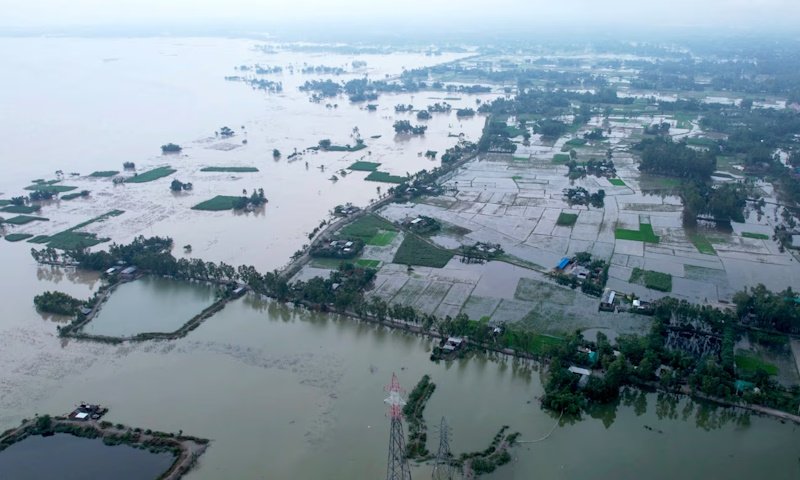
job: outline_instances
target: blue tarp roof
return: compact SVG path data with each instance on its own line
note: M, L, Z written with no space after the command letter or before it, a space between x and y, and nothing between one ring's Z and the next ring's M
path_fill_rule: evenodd
M561 269L565 268L569 263L570 260L569 257L563 257L560 261L556 267L556 268Z

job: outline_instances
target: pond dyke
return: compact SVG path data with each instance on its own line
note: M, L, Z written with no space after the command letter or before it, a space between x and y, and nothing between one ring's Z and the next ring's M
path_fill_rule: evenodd
M192 470L198 459L208 447L210 440L186 435L133 428L123 425L94 419L77 420L69 417L46 415L23 420L20 426L8 430L0 434L0 452L32 436L40 435L46 437L58 434L68 434L79 438L94 439L101 439L106 446L125 445L135 448L146 450L152 453L171 453L176 457L167 470L158 476L158 480L178 480Z
M82 329L94 319L102 304L116 288L135 279L120 281L110 286L97 301L91 312L69 325L59 328L59 337L115 344L127 341L168 340L182 338L198 327L207 319L224 308L227 303L238 298L244 294L246 288L238 289L232 292L228 292L220 298L184 323L176 330L169 332L143 332L130 336L107 335L88 333Z

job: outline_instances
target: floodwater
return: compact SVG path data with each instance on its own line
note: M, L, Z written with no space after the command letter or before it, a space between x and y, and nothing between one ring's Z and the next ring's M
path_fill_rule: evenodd
M119 480L153 480L167 470L176 458L170 453L154 453L124 445L110 446L104 445L101 439L80 438L67 434L59 433L49 437L31 436L0 453L0 478L18 480L70 480L112 478Z
M284 93L274 95L254 92L242 84L222 80L239 64L348 65L356 56L284 53L268 55L253 50L250 41L210 39L0 39L0 59L5 67L0 102L15 114L0 116L1 198L19 194L32 178L52 178L54 169L87 174L94 170L119 170L123 161L135 161L139 171L168 162L179 170L172 178L193 182L194 191L174 195L168 189L170 179L113 187L108 179L69 178L63 183L92 190L91 198L49 203L41 213L51 221L23 226L17 232L54 233L118 207L127 213L86 228L121 243L137 235L170 235L178 246L192 244L192 255L209 260L251 264L262 270L280 267L335 205L349 201L361 206L377 195L377 184L363 181L363 171L332 182L328 177L363 156L385 164L380 168L398 175L438 165L417 154L429 149L441 152L456 142L451 133L477 140L484 118L458 119L452 114L434 114L424 138L395 137L391 127L395 118L414 118L412 114L394 114L394 104L411 103L418 107L443 100L444 93L381 96L377 113L339 98L337 110L309 102L295 85L323 76L283 75ZM537 399L543 392L537 370L510 360L480 357L438 365L429 361L431 341L334 316L298 311L250 296L232 302L184 339L113 345L58 339L55 322L34 312L32 297L46 290L58 290L87 299L98 287L98 275L36 265L29 256L30 244L1 242L0 249L2 311L0 322L0 431L38 413L64 414L82 400L109 406L108 421L208 438L213 441L189 479L242 478L379 478L384 475L389 426L382 399L393 371L409 391L425 372L439 385L425 412L431 426L446 415L454 433L450 444L455 454L484 449L502 424L521 432L523 440L536 440L551 430L557 419L539 408ZM747 426L733 421L721 410L702 409L683 400L675 404L645 393L630 403L603 409L577 423L566 422L545 441L522 446L513 452L514 461L489 478L621 478L730 477L799 478L797 427L753 416ZM250 214L191 211L189 207L216 194L235 194L262 186L270 202L263 211ZM428 57L415 53L363 57L373 78L395 75L405 68L451 60L454 56ZM348 144L356 125L370 148L363 152L309 154L293 163L285 157L325 138ZM236 129L238 135L227 143L247 144L229 151L206 147L222 143L209 137L224 124ZM199 171L203 166L258 166L257 174L207 174ZM169 141L186 147L182 155L161 157L157 147ZM475 105L476 96L460 95L453 107ZM144 292L136 305L145 308L155 295ZM426 468L414 467L415 478L428 476ZM434 449L437 438L431 427L428 447ZM275 162L271 149L279 147L284 156Z
M0 104L15 115L0 115L0 157L4 163L0 184L0 199L22 194L32 178L52 179L59 168L67 174L63 184L92 191L90 198L49 203L40 213L51 221L15 228L17 232L50 235L116 208L126 213L85 229L124 243L138 235L169 235L180 246L191 244L194 256L235 265L246 263L265 271L281 267L336 205L348 202L363 206L393 185L364 181L367 172L337 173L359 159L381 163L380 169L399 176L435 167L441 162L423 157L427 149L438 152L437 159L463 135L467 140L478 141L485 117L457 118L455 108L476 106L476 99L490 100L498 94L467 95L438 92L380 95L377 111L368 111L363 104L353 104L344 96L313 104L297 87L308 80L327 79L342 81L368 76L381 80L410 68L453 60L460 55L429 57L415 52L383 55L342 55L283 52L269 55L253 49L254 41L227 39L0 39L0 61L6 68L0 91ZM281 66L323 65L348 67L348 73L339 76L291 73L262 76L283 83L283 92L272 94L253 90L243 83L227 81L223 77L240 74L233 67L254 64ZM244 214L193 211L191 207L216 195L234 195L262 187L270 203L260 212ZM171 165L178 172L155 182L114 186L109 178L87 178L95 170L120 170L125 161L135 162L138 173L159 165ZM368 148L355 152L312 152L293 160L288 156L329 138L335 145L353 144L356 127ZM412 104L418 109L445 100L454 107L451 113L435 113L430 120L418 122L414 113L394 113L395 104ZM429 126L424 136L395 135L392 124L403 119ZM201 173L205 166L243 166L259 168L257 173ZM173 195L168 186L172 178L193 183L194 190ZM172 141L185 147L180 155L162 155L159 146ZM213 136L224 125L236 130L236 136L223 140ZM365 69L351 71L352 60L367 61ZM283 154L276 161L271 152L276 148ZM325 108L328 101L339 108Z
M133 282L124 283L115 289L101 307L96 315L83 329L86 333L111 336L130 336L146 332L174 332L193 317L212 304L215 298L214 287L200 283L191 283L159 277L146 276Z

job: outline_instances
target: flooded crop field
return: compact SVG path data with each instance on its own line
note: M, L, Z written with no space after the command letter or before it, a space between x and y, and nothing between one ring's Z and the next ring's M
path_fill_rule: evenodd
M572 417L541 408L549 365L478 348L457 359L430 361L438 340L333 313L334 304L282 303L252 291L230 301L181 339L107 343L61 338L58 331L76 316L40 313L31 299L50 290L88 299L109 281L99 273L34 261L30 248L70 249L91 240L94 253L142 237L172 237L175 263L199 259L271 272L291 264L292 280L306 284L335 272L345 260L377 271L363 294L366 301L405 306L440 319L462 315L488 328L514 327L559 342L579 330L589 342L650 333L655 317L622 311L598 311L599 298L553 280L554 267L584 251L608 264L605 287L646 302L669 296L712 307L730 305L736 292L760 284L776 291L800 288L796 252L777 243L772 234L782 220L779 195L767 182L753 182L766 204L746 203L744 221L684 227L684 206L677 179L640 172L640 155L634 148L652 125L669 124L669 138L703 143L700 117L650 108L646 99L740 105L740 95L710 92L692 94L632 87L636 67L596 67L630 104L587 113L584 123L562 114L565 131L554 138L540 134L536 115L474 113L480 106L521 92L500 74L511 66L536 70L554 59L454 49L433 53L421 48L362 53L247 40L210 38L0 38L0 61L6 66L0 102L15 114L0 116L0 198L3 217L37 215L2 224L0 292L0 431L38 414L62 412L84 400L110 407L109 421L208 438L211 444L187 478L379 478L385 474L388 433L384 387L394 372L409 392L425 373L438 385L423 414L430 426L445 415L452 429L450 447L455 455L484 450L504 424L521 434L510 463L484 478L634 478L643 474L656 479L716 477L794 479L800 476L796 424L669 393L623 387L620 397ZM117 286L83 329L88 334L126 337L145 332L173 332L218 299L226 284L147 276ZM58 435L30 438L0 453L1 478L47 478L55 464L63 478L157 478L173 457ZM770 377L788 389L800 382L797 339L754 334L731 340L737 370ZM442 194L419 194L399 203L387 200L418 172L444 166L447 149L480 142L488 128L500 128L515 151L476 151L428 186ZM306 86L309 81L396 80L416 68L435 67L423 76L431 88L386 92L363 102L340 92L328 97ZM576 54L565 59L564 75L586 70L579 62L645 61L647 55ZM307 255L309 245L327 247L339 239L359 243L358 255L326 257ZM741 179L741 158L720 161L713 182L717 186ZM603 207L567 203L566 190L604 191ZM603 158L614 159L615 175L575 175L575 168ZM61 186L60 198L11 204L11 198ZM469 262L462 248L477 245L500 252L489 261ZM765 97L752 108L786 110L786 99ZM348 204L360 208L360 226L334 209ZM100 461L86 468L74 452L94 452ZM396 133L396 122L406 120L425 133ZM430 464L411 464L415 479L430 476ZM65 458L27 469L37 455ZM497 78L490 80L468 69L488 65ZM439 436L429 430L426 447L435 453ZM416 221L436 223L430 231L413 230ZM261 188L266 202L253 205ZM437 82L452 82L451 89L432 86ZM243 196L246 208L233 208Z

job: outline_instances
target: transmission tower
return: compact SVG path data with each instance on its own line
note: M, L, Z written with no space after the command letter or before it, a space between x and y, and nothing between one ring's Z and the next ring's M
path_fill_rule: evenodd
M391 383L385 388L389 393L389 397L384 400L389 406L389 412L391 419L391 425L386 480L411 480L410 469L406 458L405 443L405 436L402 421L402 408L406 403L401 395L403 391L395 374L393 372Z
M449 445L449 439L450 431L445 418L442 417L439 429L439 445L436 460L432 474L433 480L453 480L455 471L451 462L452 458Z

